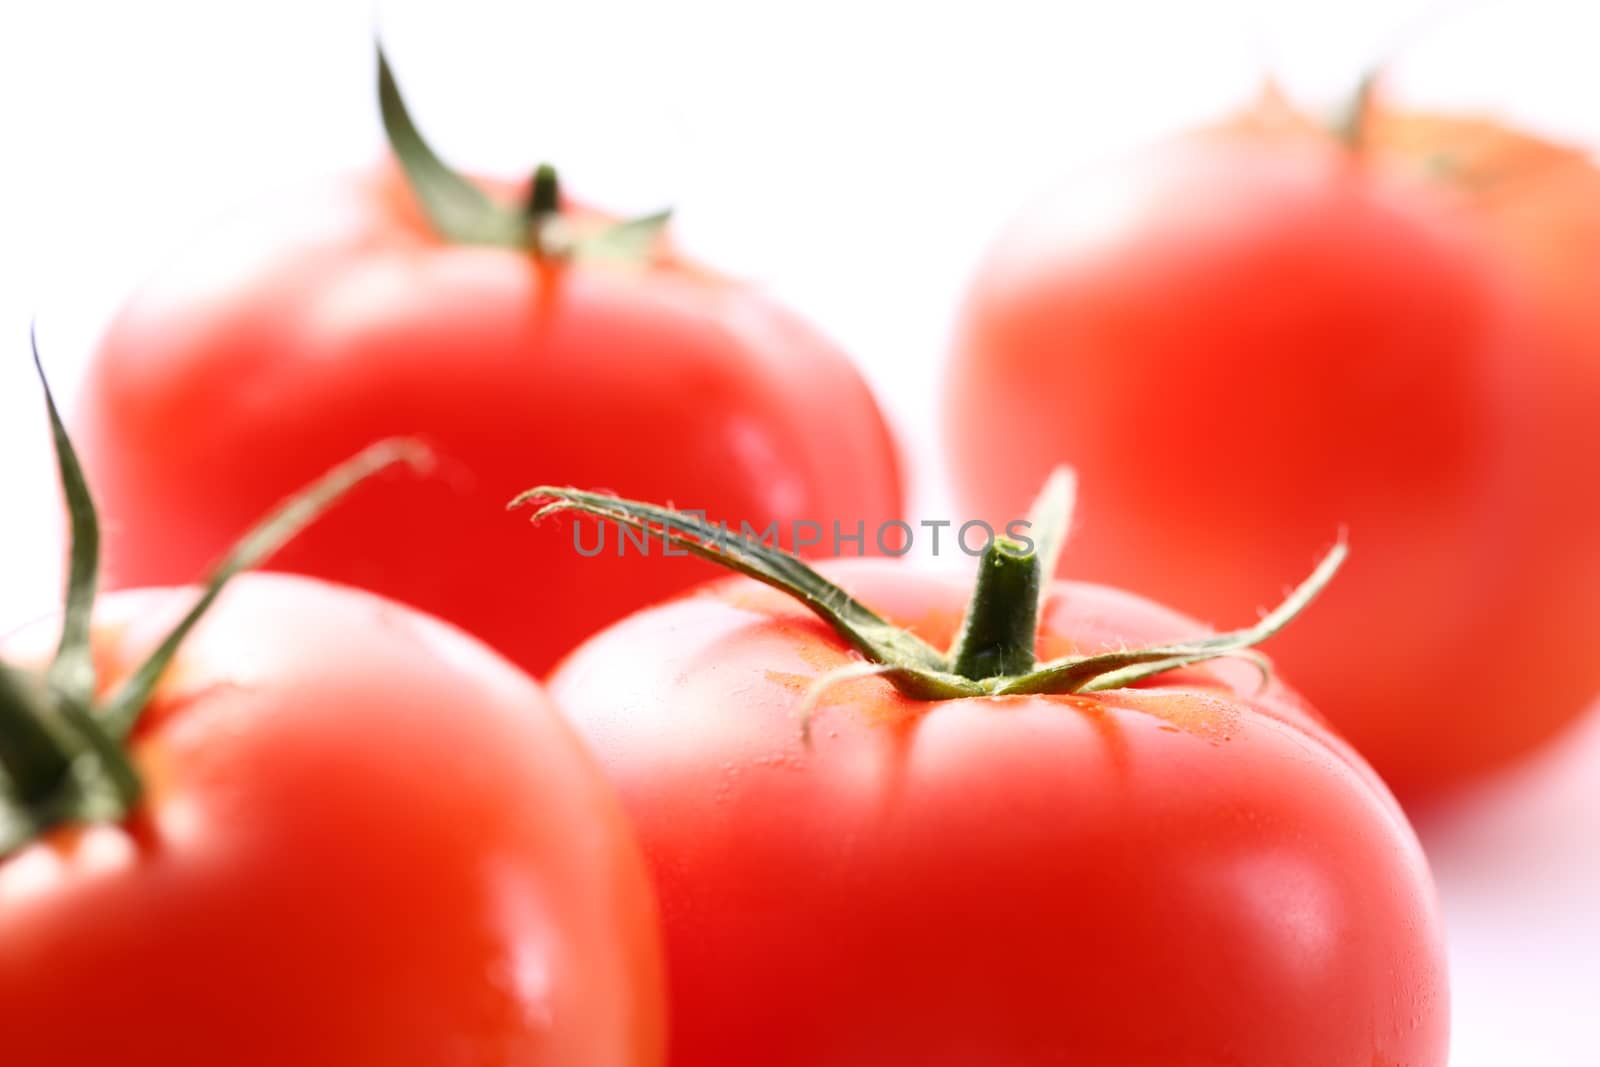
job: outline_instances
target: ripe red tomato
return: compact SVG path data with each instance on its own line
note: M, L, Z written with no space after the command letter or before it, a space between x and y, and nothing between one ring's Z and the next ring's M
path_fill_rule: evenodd
M458 631L379 598L292 576L241 577L184 644L129 741L146 792L127 822L57 829L0 862L0 1004L5 1005L7 1062L169 1067L174 1064L305 1065L496 1063L630 1067L663 1062L663 1000L655 914L644 868L615 797L536 683ZM121 682L194 597L193 592L135 591L104 598L94 624L94 654L107 691ZM40 626L5 641L3 656L42 660L56 627Z
M841 1067L1083 1064L1341 1067L1379 1063L1439 1067L1446 1061L1448 1007L1441 924L1424 858L1400 810L1375 774L1288 689L1238 662L1215 661L1106 691L911 700L882 677L840 678L865 666L844 635L789 598L741 577L636 614L591 638L557 668L550 686L619 789L654 873L663 916L671 994L672 1061L704 1067ZM1120 590L1063 582L1049 586L1036 639L1045 656L1085 655L1194 637L1199 625ZM885 620L942 649L961 625L967 583L885 561L842 561L827 571ZM843 604L843 594L817 588L813 611ZM808 698L818 700L805 742L800 723ZM977 672L946 681L967 688L986 685ZM1033 615L1020 622L1032 649Z
M1537 316L1538 342L1519 355L1517 372L1524 385L1524 438L1534 451L1523 478L1522 512L1535 532L1536 545L1518 560L1519 600L1502 617L1517 620L1500 639L1515 642L1523 663L1537 664L1532 679L1509 671L1489 698L1521 702L1534 692L1558 714L1578 709L1600 688L1600 668L1594 659L1594 635L1600 619L1600 419L1600 304L1593 298L1600 281L1600 172L1585 149L1546 141L1487 120L1399 111L1376 106L1368 121L1369 156L1404 173L1432 176L1432 187L1507 263Z
M86 464L108 518L125 531L106 554L107 579L115 587L182 582L220 553L236 531L308 476L375 438L401 434L423 438L440 456L439 476L424 490L369 485L283 553L273 567L355 584L423 608L468 629L527 668L540 671L595 627L693 582L693 567L654 558L583 559L561 530L535 537L503 515L505 502L533 478L608 486L766 528L770 522L876 523L899 516L900 492L892 442L864 382L833 343L749 285L721 277L664 249L626 261L536 256L527 249L445 241L426 218L398 168L336 184L210 236L139 291L110 327L90 368L76 425ZM595 220L570 208L562 221L580 228Z
M972 284L955 340L945 399L949 452L961 507L980 516L1014 515L1048 467L1071 461L1095 505L1069 546L1074 568L1209 618L1237 617L1335 527L1348 527L1353 561L1315 613L1280 639L1274 658L1402 795L1416 796L1500 764L1540 743L1577 714L1600 683L1600 660L1571 653L1595 604L1546 577L1548 562L1572 536L1548 517L1548 451L1539 442L1549 347L1515 269L1448 195L1305 125L1245 122L1166 144L1063 188L1020 219L997 244ZM1562 496L1593 495L1569 483Z

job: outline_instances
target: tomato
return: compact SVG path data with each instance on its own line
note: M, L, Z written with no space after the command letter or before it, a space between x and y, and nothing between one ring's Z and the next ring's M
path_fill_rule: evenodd
M1431 176L1432 186L1513 271L1536 314L1539 336L1519 357L1516 368L1525 383L1522 438L1534 451L1523 477L1522 509L1536 537L1535 547L1518 560L1518 600L1503 616L1517 621L1510 638L1518 643L1523 663L1537 664L1534 679L1507 675L1497 695L1510 702L1537 696L1558 715L1571 715L1600 689L1600 673L1592 652L1600 616L1600 492L1595 475L1600 458L1600 308L1593 296L1600 279L1600 173L1586 150L1543 140L1487 120L1401 111L1376 105L1369 121L1369 157L1401 172Z
M977 695L915 700L883 677L863 677L860 649L873 643L871 621L852 639L785 594L737 577L630 616L582 644L552 675L550 687L620 790L654 874L663 916L671 994L672 1062L707 1067L840 1067L1075 1064L1342 1067L1380 1063L1438 1067L1446 1062L1448 999L1440 918L1423 856L1398 806L1373 771L1286 686L1239 662L1215 660L1101 690L997 694L1016 679L943 676L942 685ZM1045 656L1087 655L1195 637L1200 625L1122 590L1058 581L1046 587L1036 644ZM825 572L902 632L884 645L921 638L942 649L962 624L967 581L900 562L850 559ZM845 599L820 581L796 582L817 612ZM576 505L616 519L623 512L597 499ZM783 563L758 572L793 574Z
M400 460L420 461L415 441L381 440L335 466L252 525L197 590L133 590L98 599L101 521L48 385L44 388L72 536L63 615L0 640L0 1000L8 1018L7 1053L18 1062L280 1065L495 1063L645 1067L663 1062L664 994L654 903L641 858L615 797L536 682L462 632L385 599L301 577L239 576L291 540L349 491Z
M630 1066L662 1062L662 998L653 904L639 855L615 798L537 684L464 634L394 603L304 578L265 574L241 578L187 640L129 740L132 759L145 778L145 797L126 823L62 828L0 862L0 987L9 1062L280 1065L496 1063ZM103 599L95 621L94 653L107 690L123 681L194 595L178 591L130 591ZM38 658L55 627L41 626L6 641L2 654Z
M362 586L429 611L466 628L526 668L539 671L597 626L691 583L692 567L606 546L604 564L581 556L561 532L540 540L503 515L506 499L537 477L665 498L761 529L798 520L871 524L898 516L900 491L892 440L863 381L836 346L754 287L716 274L657 242L634 256L587 257L443 238L401 168L390 166L261 210L196 244L137 293L111 324L90 366L75 426L108 518L127 532L107 550L107 579L113 587L181 582L218 554L238 528L311 473L377 437L403 433L424 439L439 456L438 476L422 489L371 484L284 552L273 567ZM548 212L563 229L594 228L594 214L566 203Z
M1096 506L1069 546L1076 569L1211 619L1238 616L1336 528L1349 528L1353 563L1317 613L1278 642L1274 653L1287 672L1403 796L1421 798L1521 755L1571 721L1600 683L1600 660L1574 652L1596 599L1546 576L1552 559L1573 560L1574 532L1550 518L1549 450L1539 442L1551 397L1547 337L1514 263L1437 186L1304 125L1244 122L1167 142L1055 191L1002 235L972 283L955 336L946 389L948 452L961 508L991 518L1015 514L1042 473L1061 460L1073 463ZM1569 482L1562 496L1594 495Z

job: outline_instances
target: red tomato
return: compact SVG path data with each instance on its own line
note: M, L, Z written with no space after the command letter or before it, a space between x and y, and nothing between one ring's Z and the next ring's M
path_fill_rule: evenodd
M1600 624L1600 417L1600 304L1593 298L1600 281L1600 173L1586 150L1545 141L1482 119L1399 112L1377 107L1368 122L1369 156L1382 164L1434 177L1433 187L1511 268L1537 314L1540 342L1519 355L1517 371L1524 384L1524 438L1535 451L1524 477L1523 510L1535 532L1537 546L1518 559L1520 600L1503 617L1517 621L1500 643L1517 642L1521 663L1534 664L1531 678L1508 672L1490 697L1519 702L1534 694L1547 701L1555 714L1574 711L1600 688L1600 669L1594 658L1594 635Z
M637 614L590 639L556 670L551 688L619 787L655 875L664 921L672 1003L672 1061L701 1067L845 1067L1075 1064L1339 1067L1374 1064L1438 1067L1446 1061L1448 1009L1442 931L1425 862L1400 810L1373 772L1282 684L1261 691L1254 668L1222 660L1122 689L1090 694L911 701L878 677L841 682L823 693L806 746L795 714L819 677L859 661L842 638L786 596L738 578ZM1039 625L1040 652L1053 656L1193 637L1199 625L1122 591L1056 582ZM851 561L828 572L890 621L943 648L961 621L967 583L882 561Z
M1072 570L1150 594L1206 618L1235 618L1341 525L1350 531L1352 562L1316 611L1275 645L1278 662L1403 795L1420 795L1500 764L1539 743L1576 715L1600 682L1600 659L1570 653L1594 607L1542 576L1559 542L1535 488L1549 454L1537 440L1546 344L1514 269L1447 196L1303 127L1258 128L1249 122L1168 144L1064 188L1020 219L996 246L971 287L956 338L945 398L949 451L961 507L987 517L1014 515L1051 465L1072 462L1094 506L1068 548Z
M503 514L506 501L532 479L599 485L766 528L770 522L876 523L899 516L900 493L892 442L865 385L836 346L758 291L665 253L641 262L560 261L517 248L447 243L425 220L398 169L342 182L210 237L139 292L110 327L89 372L76 425L85 463L108 519L124 530L105 557L111 587L184 582L222 551L236 531L305 478L375 438L400 434L423 438L440 456L440 475L426 491L370 485L284 552L273 567L360 585L428 610L470 630L527 668L539 671L597 626L693 582L693 567L631 556L597 563L577 555L567 531L550 530L540 542Z
M612 793L537 685L464 634L379 598L284 575L239 578L181 649L130 740L146 793L129 822L57 829L0 862L0 1004L5 1005L7 1062L169 1067L176 1064L435 1067L449 1063L630 1067L663 1062L663 1001L654 908L639 854ZM126 676L196 594L140 591L104 598L95 623L94 654L108 691ZM5 642L4 654L42 660L55 631L43 625Z

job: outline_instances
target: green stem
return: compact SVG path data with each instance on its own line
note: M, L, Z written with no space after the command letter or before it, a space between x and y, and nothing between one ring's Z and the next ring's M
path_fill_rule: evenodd
M73 756L61 737L47 726L44 716L44 689L25 674L0 662L0 766L9 780L14 798L24 806L31 806L47 799L58 791L70 774Z
M979 568L976 584L960 634L951 651L953 673L977 681L998 676L1014 677L1033 670L1041 584L1041 564L1037 553L1005 538L997 538L986 549Z
M1051 477L1027 524L1029 536L995 540L987 550L961 635L946 655L911 631L894 625L790 553L672 508L564 487L541 486L519 495L509 506L536 505L535 519L570 510L662 537L678 547L786 593L817 616L872 666L863 672L882 678L912 699L929 700L1028 693L1079 693L1131 685L1164 672L1224 657L1243 657L1265 668L1265 663L1250 650L1282 629L1324 588L1347 554L1342 540L1330 550L1312 574L1277 608L1254 625L1235 631L1145 647L1067 656L1037 664L1033 649L1042 604L1071 512L1074 479L1065 471Z
M1377 71L1370 71L1362 77L1332 124L1332 133L1355 156L1360 156L1366 151L1369 132L1368 127L1377 80Z
M536 169L531 182L526 211L527 216L532 222L560 212L560 185L557 171L550 163L540 163Z
M233 577L265 560L357 485L383 469L402 461L421 468L430 454L419 442L391 438L368 447L289 499L245 536L211 575L195 605L105 703L96 702L91 635L100 543L98 518L80 464L55 406L35 343L34 361L46 399L71 526L70 568L61 638L54 660L38 679L0 661L0 860L55 826L67 822L119 821L137 805L142 786L125 743L181 643Z
M522 205L494 198L448 164L433 150L413 121L380 43L377 48L378 97L386 137L410 188L435 233L446 241L527 251L540 260L601 259L640 263L648 261L670 212L658 212L614 223L594 232L575 235L562 223L560 190L555 168L543 163L536 169L528 196Z
M377 442L329 470L316 481L299 490L242 537L204 583L200 597L143 663L126 679L102 709L106 732L119 742L129 737L162 675L183 641L232 579L269 558L359 484L388 467L403 462L422 470L431 460L431 453L418 441L392 437Z
M550 163L541 163L534 172L525 208L528 249L535 258L541 260L562 255L563 251L553 239L553 232L560 215L560 187L557 171Z

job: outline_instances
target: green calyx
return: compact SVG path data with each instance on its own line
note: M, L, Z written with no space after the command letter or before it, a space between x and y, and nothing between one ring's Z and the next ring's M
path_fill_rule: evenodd
M564 511L576 511L651 535L791 595L825 622L867 661L847 673L881 676L912 699L938 700L977 696L1083 693L1124 687L1164 672L1223 657L1251 659L1266 675L1267 663L1251 649L1286 626L1327 585L1347 554L1342 540L1331 549L1307 579L1254 626L1186 641L1036 662L1035 649L1038 622L1070 520L1075 482L1065 467L1051 475L1028 519L1029 540L994 539L981 558L974 593L958 636L950 649L942 652L907 630L894 626L792 554L669 508L568 488L542 486L517 496L508 507L535 506L534 521Z
M10 855L50 829L63 824L120 821L134 809L141 795L141 783L126 746L162 675L185 638L233 577L269 557L358 483L399 461L421 466L428 454L418 443L397 439L379 442L346 461L282 505L241 539L206 581L195 604L138 667L111 694L99 695L92 654L91 623L99 572L99 523L92 497L46 381L35 344L34 360L43 386L70 526L71 544L61 636L51 664L39 675L0 662L0 858Z
M953 673L971 680L1026 674L1035 665L1035 636L1037 628L1040 594L1044 584L1037 555L1021 543L1000 537L987 548L980 563L974 593L957 640L946 655Z
M1363 75L1350 95L1337 110L1329 126L1329 131L1353 155L1358 157L1367 151L1370 121L1372 117L1381 69L1373 69Z
M606 225L593 232L576 233L564 214L557 172L548 164L539 164L522 204L499 202L442 160L422 136L411 118L380 42L377 47L378 93L382 118L389 144L424 214L438 234L451 243L494 246L525 251L540 261L603 260L639 263L649 261L671 213L666 210Z

